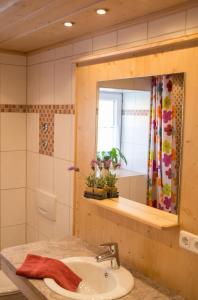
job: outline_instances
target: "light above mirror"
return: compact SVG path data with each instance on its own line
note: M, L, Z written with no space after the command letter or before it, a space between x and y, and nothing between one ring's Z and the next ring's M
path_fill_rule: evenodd
M111 148L118 148L126 159L127 163L120 161L122 167L117 171L118 180L117 184L120 196L129 199L172 213L177 213L179 202L179 191L182 142L183 114L184 92L184 73L179 74L161 75L152 77L125 79L101 82L98 83L98 96L97 141L97 152L99 157L104 152L107 158Z

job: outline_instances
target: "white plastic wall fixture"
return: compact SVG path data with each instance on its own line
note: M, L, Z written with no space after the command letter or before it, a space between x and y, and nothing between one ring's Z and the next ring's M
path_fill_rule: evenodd
M44 217L52 221L56 221L56 196L43 190L38 189L37 192L37 209L38 213L42 215Z
M180 231L179 243L180 247L181 247L187 250L195 253L198 254L198 235L196 235L186 231Z

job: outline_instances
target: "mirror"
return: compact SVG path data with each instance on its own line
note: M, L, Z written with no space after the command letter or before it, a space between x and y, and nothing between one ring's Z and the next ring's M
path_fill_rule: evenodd
M120 167L117 171L118 180L117 185L120 196L129 199L172 213L176 214L178 209L179 201L180 174L181 164L184 93L184 73L161 75L151 77L123 79L100 82L98 84L98 107L97 130L97 155L108 154L113 147L119 150L126 159L127 165L124 160L120 161Z

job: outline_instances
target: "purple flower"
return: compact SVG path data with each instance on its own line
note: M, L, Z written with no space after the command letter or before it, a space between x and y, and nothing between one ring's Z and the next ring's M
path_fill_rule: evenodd
M172 154L168 155L169 154L164 154L163 161L164 162L166 167L167 167L171 164L172 160Z
M166 207L166 209L169 209L171 206L171 198L167 197L164 198L164 203Z
M79 168L75 166L72 166L67 169L70 171L80 172L80 169Z
M166 123L171 120L172 116L172 112L170 111L164 111L163 113L163 117L164 123Z
M104 160L104 168L108 170L111 166L112 160L108 159L110 160Z
M98 164L98 161L93 159L91 162L91 170L92 168L93 172Z
M168 126L164 128L164 131L168 134L166 135L171 136L173 131L173 128L171 124L168 124L170 125L166 125Z
M169 179L173 178L172 177L172 171L170 167L166 172L165 172Z

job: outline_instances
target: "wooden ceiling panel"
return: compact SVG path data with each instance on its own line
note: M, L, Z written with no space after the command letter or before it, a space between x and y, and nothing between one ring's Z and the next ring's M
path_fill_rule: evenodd
M0 49L15 50L25 52L31 51L57 43L64 41L68 41L82 36L106 29L106 28L144 16L185 3L191 3L195 1L191 0L167 0L165 1L153 0L68 0L7 0L0 0ZM104 16L100 16L96 15L95 10L100 7L104 7L109 10L108 14ZM68 19L76 23L72 28L64 28L63 23Z

